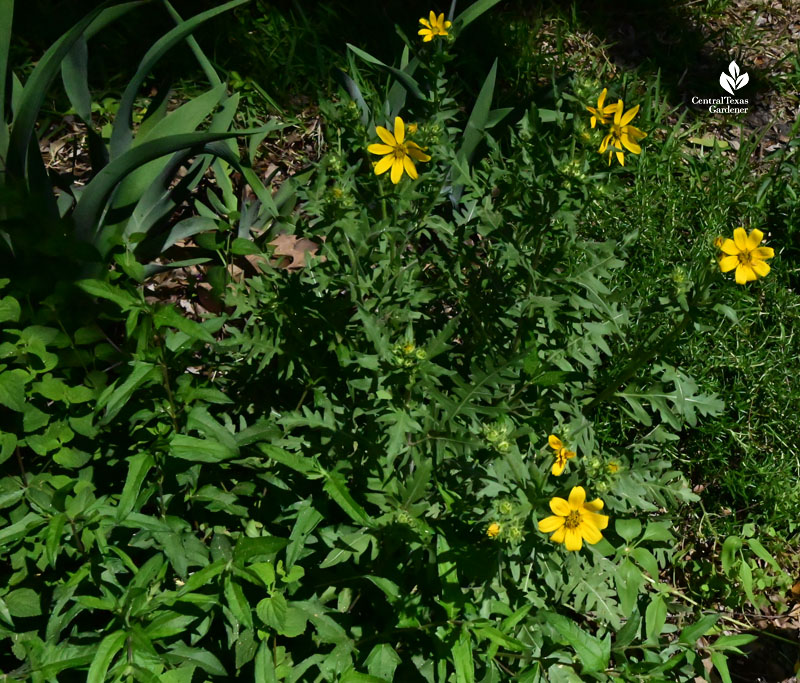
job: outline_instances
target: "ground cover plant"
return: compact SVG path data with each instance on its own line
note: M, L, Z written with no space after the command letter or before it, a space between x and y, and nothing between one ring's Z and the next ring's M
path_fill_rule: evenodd
M193 16L163 0L163 36L154 36L116 100L98 107L91 90L92 38L141 8L140 3L108 3L92 10L29 68L0 81L2 184L0 303L0 558L0 666L5 680L168 681L651 681L742 680L740 659L759 644L758 616L788 626L796 618L797 416L794 267L797 174L794 142L774 151L752 177L753 138L732 155L672 103L659 80L579 68L531 75L537 86L514 100L498 61L469 61L464 44L503 7L497 0L483 0L398 15L395 41L376 57L367 42L342 44L318 101L325 149L290 178L263 167L259 151L292 127L265 85L239 70L228 79L193 34L229 13L244 11L244 0L214 6ZM41 153L47 97L58 98L83 129L85 169L45 168ZM197 60L191 86L174 93L150 80L159 63L181 47ZM771 634L773 666L790 673L796 647L789 628ZM8 65L14 2L0 3L0 75ZM322 68L328 47L318 46L304 69ZM164 296L180 280L181 295Z

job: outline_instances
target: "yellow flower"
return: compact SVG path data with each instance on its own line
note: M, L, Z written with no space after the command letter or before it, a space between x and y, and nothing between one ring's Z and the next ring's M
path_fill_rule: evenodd
M624 158L623 147L635 154L641 154L641 148L638 141L646 137L646 133L633 126L629 125L638 112L639 104L623 114L623 101L619 99L614 114L614 118L610 127L610 131L604 138L598 151L602 155L609 146L609 165L611 164L612 154L616 153L617 160L624 167Z
M585 107L592 113L591 122L591 128L595 128L597 122L604 124L608 123L606 117L615 113L619 104L608 105L604 105L605 98L607 94L607 88L604 88L599 97L598 96L597 108L589 107Z
M501 530L501 526L496 522L492 522L489 526L487 530L487 537L494 539L499 535Z
M408 135L413 135L417 133L418 129L418 124L416 123L410 123L406 126Z
M567 460L576 457L576 452L567 449L559 438L551 434L548 438L549 445L556 451L556 458L551 471L554 476L560 476L563 472L566 466Z
M445 21L443 12L437 16L433 11L430 10L429 19L420 18L419 22L424 26L417 33L423 37L423 42L431 42L435 36L447 36L449 27L453 24L449 21Z
M391 169L391 182L397 184L400 180L404 171L413 179L417 178L418 174L412 158L418 161L428 161L432 158L423 152L419 145L411 141L405 141L405 127L402 118L398 116L395 119L394 133L390 133L387 129L381 126L376 127L377 134L385 144L372 144L368 146L368 151L373 154L384 155L382 159L375 164L375 174L379 175Z
M621 467L620 463L616 460L610 460L607 464L607 469L610 474L616 474L620 471Z
M774 250L770 247L758 247L763 238L763 232L757 229L752 230L749 237L744 228L740 227L734 230L733 239L725 239L719 247L723 253L719 260L719 265L723 273L736 269L735 280L737 284L744 284L749 281L754 281L759 277L765 277L770 271L770 267L764 260L774 257Z
M572 488L568 500L555 496L550 502L550 508L554 514L540 521L538 525L539 530L544 533L552 533L551 540L557 543L564 543L567 551L577 551L581 549L584 540L589 544L595 544L602 539L601 529L608 527L609 517L598 513L605 505L599 498L585 503L586 493L583 487L578 486Z

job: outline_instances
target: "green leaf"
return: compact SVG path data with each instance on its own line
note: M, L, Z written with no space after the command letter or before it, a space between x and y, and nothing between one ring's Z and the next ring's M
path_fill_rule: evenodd
M159 675L159 683L191 683L196 667L192 666L181 666L179 667L165 671Z
M348 491L343 475L337 472L326 472L325 475L326 480L323 487L326 492L342 509L353 521L363 526L371 527L373 524L368 515L361 505L356 502Z
M155 464L153 457L148 453L140 453L133 456L128 459L128 472L121 496L118 504L115 517L118 522L120 520L133 510L143 482L150 470Z
M484 13L500 2L500 0L476 0L453 20L454 25L460 30L464 28L478 18Z
M110 141L112 159L121 156L130 146L133 138L132 123L132 112L137 94L142 84L152 71L155 65L171 48L191 34L193 30L205 22L224 12L244 4L248 0L234 0L196 15L178 25L155 42L142 59L135 73L122 95Z
M372 64L393 75L403 84L403 86L417 98L424 101L428 99L422 92L416 80L406 72L388 65L364 51L347 42L347 47L356 55L366 62Z
M117 304L124 311L141 303L139 300L127 291L104 281L93 279L84 279L76 282L77 286L91 295L96 297L105 299Z
M373 647L365 661L369 674L378 677L387 681L394 681L396 668L403 662L400 657L391 645L383 643Z
M650 521L647 525L641 541L668 542L673 542L675 539L668 525L662 522Z
M610 659L610 633L605 639L601 640L587 633L571 620L562 615L545 611L544 618L575 651L583 667L583 672L588 673L602 672L608 667Z
M39 616L42 614L39 595L32 588L20 588L9 592L3 597L9 612L12 617L19 617L23 618Z
M771 566L777 573L782 571L780 566L776 560L756 538L747 538L747 544L756 555Z
M457 641L453 647L453 659L456 675L456 683L474 683L475 677L474 662L470 634L466 626L462 626L461 632Z
M741 538L736 536L729 536L724 541L720 557L723 570L726 574L730 573L736 557L736 553L742 548L743 542Z
M248 628L253 629L253 621L250 606L242 587L228 575L224 581L224 594L229 608L239 622Z
M215 440L198 438L180 434L174 434L170 442L170 455L179 458L193 462L217 463L238 456L238 450L229 447Z
M214 337L200 324L182 316L172 305L168 305L160 308L153 317L153 321L154 325L157 329L163 327L173 327L183 332L191 338L201 340L210 343L215 341Z
M485 129L488 121L495 83L497 67L496 58L485 80L477 97L463 134L461 145L455 156L460 164L465 165L469 163L479 143L485 135ZM452 193L456 199L460 197L464 181L458 178L459 174L453 172L454 182Z
M165 654L166 660L182 664L186 663L197 666L202 669L207 673L216 676L227 677L227 672L217 657L203 648L191 647L182 642L172 646L169 652Z
M263 599L257 604L256 613L263 623L278 632L282 632L286 623L288 608L288 604L282 593L276 593L275 595Z
M741 633L743 634L725 635L718 637L711 646L712 649L722 651L733 651L739 654L745 654L739 648L744 645L746 645L758 640L758 636L754 634Z
M120 630L107 635L101 642L98 647L94 658L88 672L87 679L87 683L104 683L106 678L106 674L113 659L122 648L128 636L126 632Z
M647 641L652 643L656 643L666 622L667 611L667 607L665 602L661 595L655 595L651 600L646 609L645 616L645 629Z
M18 412L24 412L25 408L25 387L30 378L29 374L23 370L18 368L11 370L0 369L0 404Z
M266 640L260 644L254 661L255 669L255 683L278 683L278 679L271 650Z
M711 662L717 670L723 683L732 683L732 681L727 662L727 657L720 652L711 652Z
M625 559L614 574L614 578L620 603L619 603L621 611L625 614L631 614L638 600L638 596L645 582L645 578L640 570L629 560Z
M474 627L473 631L476 636L486 638L498 645L508 650L515 651L524 651L530 648L518 640L507 635L495 627L486 625Z
M683 629L679 638L679 642L694 646L697 640L702 636L707 635L717 622L721 615L716 613L703 615L696 623L690 624Z
M9 295L0 299L0 323L5 322L17 322L21 314L21 309L17 300Z
M109 386L98 399L96 410L102 410L105 406L105 412L100 424L108 424L120 411L127 403L136 389L157 376L156 367L152 364L140 361L134 361L132 371L121 385L117 386L116 382Z
M14 0L0 0L0 156L6 158L7 129L6 122L8 118L5 110L8 57L12 31Z
M309 474L316 471L317 469L312 459L285 450L276 446L261 443L255 445L268 457L302 474Z
M615 528L617 532L627 543L631 543L641 532L642 528L641 522L637 519L617 519L615 522Z

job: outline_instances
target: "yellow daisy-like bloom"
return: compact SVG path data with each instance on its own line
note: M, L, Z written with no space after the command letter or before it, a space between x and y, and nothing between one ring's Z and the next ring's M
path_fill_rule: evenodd
M599 97L597 103L597 108L590 107L586 107L588 111L592 113L591 122L591 128L595 128L597 122L604 124L608 123L607 117L609 117L617 111L618 104L608 105L604 105L606 94L607 96L607 88L604 88Z
M602 142L598 151L602 155L609 147L609 166L614 152L620 164L624 167L624 155L623 148L635 154L641 154L641 147L637 142L647 136L644 132L633 126L629 125L640 109L639 104L623 114L623 101L619 99L614 114L614 118L610 126L610 130Z
M567 460L576 457L576 452L567 449L559 438L551 434L548 438L549 445L556 451L556 458L551 471L554 476L560 476L563 472L566 466Z
M501 530L501 526L496 522L494 522L489 525L486 532L488 537L493 539L497 537Z
M417 33L423 37L423 42L431 42L435 36L448 36L448 30L453 23L445 20L443 12L437 16L433 11L430 10L429 19L420 18L419 22L424 26Z
M586 503L586 493L583 487L577 486L572 488L568 500L556 496L550 502L550 508L554 515L541 520L538 525L539 530L544 533L552 533L551 540L557 543L564 543L567 551L577 551L581 549L584 540L589 544L595 544L602 539L601 530L607 528L609 521L609 517L598 513L604 506L603 501L599 498Z
M723 273L735 269L735 280L737 284L744 284L749 281L754 281L759 277L765 277L770 271L770 267L765 260L774 257L774 251L771 247L759 246L763 238L763 231L754 228L748 236L744 228L740 227L734 230L733 239L725 239L719 247L723 253L719 260L719 265Z
M379 175L391 169L391 180L395 185L400 181L404 171L413 179L418 178L418 173L412 159L424 162L428 161L432 158L423 152L421 147L412 141L405 141L405 124L398 115L395 119L394 133L390 133L387 129L381 126L376 127L377 134L385 144L374 143L368 146L368 151L373 154L384 155L382 159L375 164L375 174Z

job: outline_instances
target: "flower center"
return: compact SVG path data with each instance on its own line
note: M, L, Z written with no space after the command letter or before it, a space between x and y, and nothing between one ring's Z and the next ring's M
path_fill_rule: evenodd
M566 518L565 525L567 529L577 529L580 525L582 521L581 513L576 510L572 510Z
M747 251L745 252L741 252L737 255L739 260L740 264L745 265L750 265L752 260L751 252Z
M621 139L622 133L622 127L616 123L612 123L611 126L611 130L613 135L617 140Z
M394 147L394 155L396 159L403 159L407 154L405 144L399 144Z

